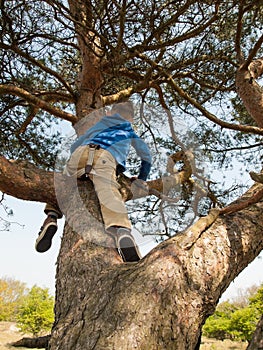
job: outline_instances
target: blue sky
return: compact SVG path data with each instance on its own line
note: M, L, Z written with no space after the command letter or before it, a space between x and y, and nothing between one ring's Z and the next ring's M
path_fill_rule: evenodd
M44 204L19 200L11 197L6 197L5 203L14 210L14 215L11 220L18 223L12 225L10 231L0 231L0 278L5 277L10 277L25 283L30 288L35 284L41 287L49 289L53 295L55 292L55 284L56 262L59 251L61 237L64 223L63 219L59 221L59 229L53 240L52 248L45 253L37 253L34 247L36 238L45 216L43 212ZM263 272L263 254L261 254L262 258L256 258L231 284L223 296L221 300L231 299L238 295L241 291L253 285L260 285L263 281L262 270ZM142 254L146 254L154 246L152 241L148 239L139 243L142 248Z

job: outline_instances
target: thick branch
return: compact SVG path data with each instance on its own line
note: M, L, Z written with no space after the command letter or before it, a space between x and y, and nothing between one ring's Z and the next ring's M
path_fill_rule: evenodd
M131 95L137 92L139 92L150 86L149 80L145 79L143 81L133 85L133 86L130 87L120 91L112 95L110 95L102 97L103 105L109 105L120 102L121 101L124 99L128 99Z
M55 197L54 180L53 182L54 173L46 171L39 169L33 165L25 161L9 161L4 157L0 155L0 191L7 194L20 199L34 201L53 203L56 203Z
M242 26L243 13L244 13L243 7L243 3L241 2L239 6L239 10L238 17L236 34L235 43L235 48L237 55L238 62L241 64L244 60L244 56L243 56L240 44L241 40Z
M232 203L224 208L223 207L220 211L220 214L227 214L237 212L259 202L263 197L263 188L261 188L252 193L251 193L249 197L242 197L235 202Z
M69 178L65 177L61 173L56 173L39 169L32 164L26 161L11 161L0 155L0 191L7 194L20 199L32 201L35 201L57 205L57 200L56 196L58 188L56 190L54 183L54 177L56 177L56 185L59 186L59 194L60 198L67 198L67 193L64 189L68 186L76 186L70 182L75 182ZM192 170L189 164L182 171L154 180L146 182L149 188L148 192L142 191L138 194L133 192L131 188L131 180L125 176L120 177L121 191L124 200L127 201L133 198L143 197L149 194L152 194L160 198L164 198L166 192L177 184L181 184L189 180ZM62 182L62 186L58 184Z
M257 53L262 46L263 40L263 33L260 38L259 38L250 52L248 57L245 62L241 65L241 69L248 69L249 65L251 64Z
M244 104L248 112L261 129L263 126L263 119L262 115L263 107L263 90L261 86L254 80L262 74L263 70L262 68L263 64L263 58L259 59L254 61L250 63L247 69L243 68L243 66L237 71L236 80L236 86L237 92Z

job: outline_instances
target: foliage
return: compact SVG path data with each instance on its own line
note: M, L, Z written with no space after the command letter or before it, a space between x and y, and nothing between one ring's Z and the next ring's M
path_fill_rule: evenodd
M257 312L254 311L256 310L252 307L248 306L248 307L238 310L237 310L231 315L230 320L228 331L232 339L235 339L243 341L247 340L247 341L251 340L251 337L255 330L261 315Z
M33 336L37 336L45 332L51 331L50 330L54 320L54 314L53 310L54 306L54 297L49 295L48 289L44 289L36 286L33 286L29 292L24 298L23 302L18 311L17 324L21 331L25 333L29 333L33 335Z
M1 278L0 281L0 321L15 321L17 317L17 312L25 294L26 290L25 284L19 281L15 280L11 278Z
M227 339L246 341L249 341L256 328L258 322L262 314L263 308L263 285L261 285L253 296L249 297L247 306L236 302L231 303L228 301L219 304L214 314L208 318L203 328L203 334L208 337L222 340Z
M250 296L249 301L250 305L256 310L257 310L259 314L263 314L263 284L254 295Z

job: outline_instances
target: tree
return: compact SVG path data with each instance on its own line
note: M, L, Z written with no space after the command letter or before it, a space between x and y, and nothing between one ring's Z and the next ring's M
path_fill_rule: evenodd
M263 316L261 316L261 318L257 325L256 331L254 333L252 340L251 340L247 349L250 350L256 350L262 348L263 343L262 339L263 325Z
M1 278L0 281L0 321L15 321L17 316L17 312L20 305L23 299L26 289L25 284L19 281L15 280L11 278Z
M262 285L258 288L257 292L250 296L252 297L249 298L249 302L251 306L257 310L259 314L262 314L263 312L263 285Z
M57 266L55 320L49 344L50 349L195 349L205 320L213 312L220 297L230 283L262 250L262 205L263 187L260 175L260 150L262 146L262 91L257 80L261 73L262 15L260 0L204 1L107 1L45 0L31 2L1 0L1 56L3 68L0 74L1 124L0 190L19 199L61 204L66 220ZM64 155L57 156L61 140L55 128L50 134L52 124L59 120L71 123L78 134L80 121L87 116L91 126L101 113L99 109L129 98L139 103L139 129L148 142L152 141L155 164L147 198L139 199L132 216L137 222L141 212L141 228L149 223L148 230L153 234L162 233L162 242L137 264L123 264L115 250L108 248L96 197L90 183L72 183L60 173L60 168ZM212 173L212 165L224 170L237 164L233 159L239 160L241 174L250 169L256 181L251 188L229 186L223 179L219 184L202 174L200 157L205 157L207 170ZM122 177L121 190L125 200L132 199L129 179ZM178 119L180 114L192 132L184 132ZM167 171L164 167L163 154L170 154Z
M25 333L30 333L35 337L44 333L51 330L52 325L54 320L54 314L53 310L54 306L54 300L53 296L49 295L49 292L47 288L44 289L36 286L33 286L29 292L24 298L23 302L18 311L17 324L20 330Z

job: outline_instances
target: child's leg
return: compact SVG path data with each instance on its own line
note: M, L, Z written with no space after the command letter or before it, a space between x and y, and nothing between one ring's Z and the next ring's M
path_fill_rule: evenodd
M118 226L125 227L129 229L132 227L130 222L125 204L119 191L119 185L116 178L116 162L112 155L108 152L104 150L99 150L96 154L93 167L95 174L90 176L93 183L100 203L102 215L106 229L111 226Z

